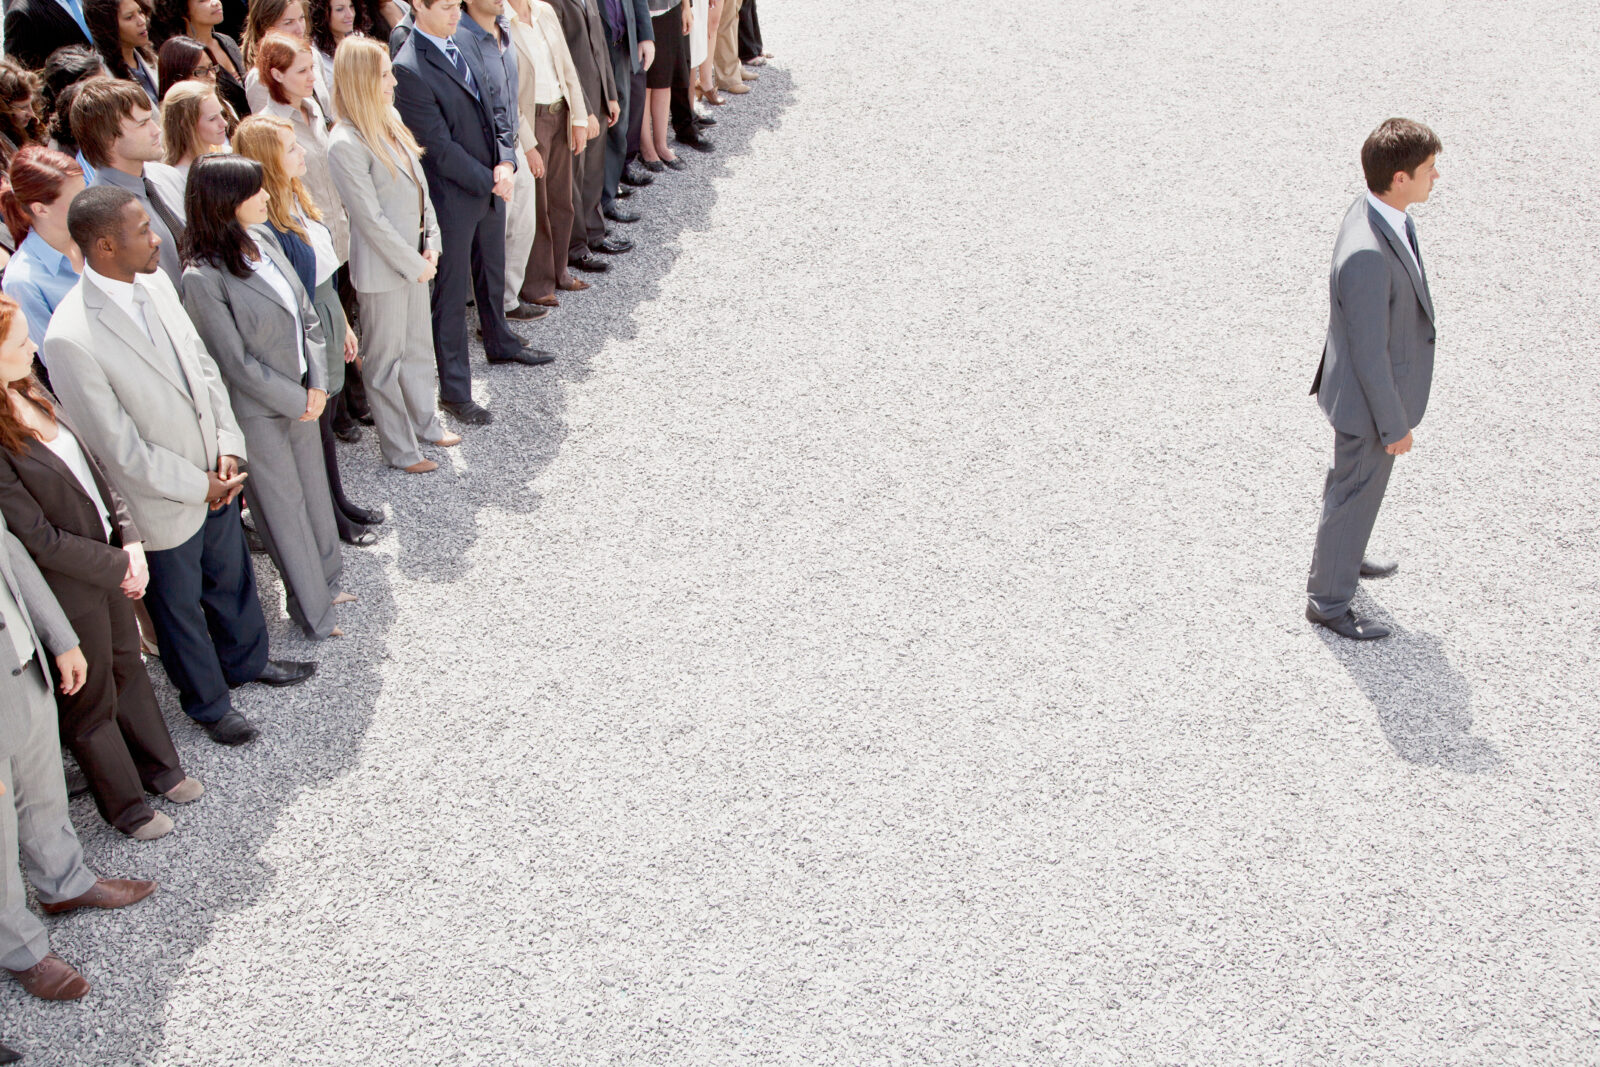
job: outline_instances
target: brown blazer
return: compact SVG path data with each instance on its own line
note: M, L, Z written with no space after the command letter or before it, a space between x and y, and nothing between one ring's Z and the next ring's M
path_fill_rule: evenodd
M95 504L69 468L43 442L32 441L25 453L19 454L0 448L0 510L7 528L21 541L37 564L69 619L102 609L107 594L117 592L128 569L128 558L121 546L143 540L126 506L97 460L79 436L79 442L90 464L98 489L111 517L112 535L109 544ZM52 396L57 422L69 430L74 428Z

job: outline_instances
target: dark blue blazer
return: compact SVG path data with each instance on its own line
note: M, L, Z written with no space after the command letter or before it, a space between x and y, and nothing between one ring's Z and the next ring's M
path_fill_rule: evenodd
M493 194L493 169L502 162L516 163L515 132L490 98L487 79L473 50L461 50L481 93L476 97L453 65L432 42L413 32L396 51L392 62L396 83L394 103L401 117L424 150L423 165L436 211L444 217L451 199L481 200Z
M625 16L632 72L638 75L642 70L638 52L638 44L642 41L654 41L653 26L649 12L648 0L622 0L621 6Z

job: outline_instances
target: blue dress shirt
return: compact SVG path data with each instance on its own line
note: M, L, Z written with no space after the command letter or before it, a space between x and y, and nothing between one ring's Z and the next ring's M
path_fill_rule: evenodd
M17 302L27 317L30 336L36 346L42 347L45 333L54 310L78 281L79 276L66 255L50 246L36 231L30 230L7 265L0 290Z

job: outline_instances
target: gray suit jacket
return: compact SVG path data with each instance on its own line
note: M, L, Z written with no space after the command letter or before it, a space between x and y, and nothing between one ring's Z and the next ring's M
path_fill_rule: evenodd
M0 514L0 576L21 611L40 664L48 676L51 657L70 650L79 644L79 639L39 569L21 542L6 529L4 518ZM0 677L9 681L21 666L9 637L0 638ZM0 728L0 742L16 735ZM5 745L0 743L0 752L4 752ZM7 708L12 712L21 709Z
M42 354L53 388L86 446L107 469L127 503L149 551L167 550L182 544L202 528L206 515L207 472L216 469L220 454L246 458L245 445L217 367L188 318L171 281L160 272L137 276L134 284L148 292L182 364L182 375L175 375L169 363L157 355L146 333L86 274L62 301L46 332Z
M1333 427L1343 433L1380 438L1385 445L1401 440L1422 419L1430 393L1435 349L1434 310L1425 274L1402 243L1362 195L1346 214L1338 234L1330 277L1330 319L1322 361L1311 389Z
M393 158L396 169L393 175L374 151L370 149L353 128L341 122L329 135L328 156L334 184L346 208L350 224L350 276L353 287L361 293L383 293L417 282L427 263L418 250L419 238L425 237L427 248L438 252L441 246L438 224L420 159Z
M297 419L306 411L308 387L326 391L328 378L323 331L317 313L291 265L268 232L252 233L260 252L271 259L288 280L300 306L300 324L269 283L252 271L246 279L210 265L191 265L184 271L183 304L222 373L237 418L274 416ZM308 384L301 384L299 330L304 330Z

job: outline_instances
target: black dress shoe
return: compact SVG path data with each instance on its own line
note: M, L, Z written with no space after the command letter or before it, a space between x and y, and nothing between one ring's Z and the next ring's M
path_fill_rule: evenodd
M486 425L492 422L493 417L491 412L471 400L459 403L441 402L440 406L460 422L472 425Z
M638 214L624 209L614 203L612 206L604 210L605 217L615 222L625 224L637 223L642 217Z
M615 194L617 199L626 199L631 197L634 193L634 189L626 184L620 184Z
M621 178L622 182L630 186L642 187L650 184L655 180L648 163L640 159L634 159L628 163L623 172Z
M69 798L74 798L88 794L91 790L86 776L80 768L75 767L65 773L65 783Z
M338 439L347 443L355 443L361 440L362 434L361 426L354 420L345 425L333 425L333 433Z
M537 321L547 316L550 312L549 308L536 306L522 301L517 307L505 313L508 319L520 321Z
M0 1065L15 1063L22 1059L22 1054L14 1050L7 1046L0 1044Z
M703 115L697 113L694 117L694 121L697 127L704 128L708 128L713 127L718 124L718 120L709 115Z
M1374 640L1389 636L1391 632L1389 628L1378 622L1358 616L1352 610L1348 610L1342 615L1333 619L1327 620L1316 617L1308 607L1306 616L1309 621L1322 626L1345 638L1358 641Z
M614 255L630 252L634 247L634 243L629 239L618 236L609 236L596 243L591 243L590 247L592 251Z
M355 523L367 526L379 525L383 523L385 517L382 511L374 509L363 508L352 504L347 504L341 508L346 517Z
M648 172L653 174L660 173L665 169L665 164L659 160L646 160L641 158L637 162Z
M317 667L315 663L283 660L269 660L265 668L256 678L256 682L274 687L290 687L304 682L316 673Z
M344 543L358 547L369 547L377 543L379 537L369 529L362 527L353 527L347 535L341 530L341 539Z
M671 160L662 161L665 166L675 171L683 171L687 169L687 163L681 158L676 157Z
M211 739L216 743L233 746L241 745L256 738L260 732L238 711L229 711L224 717L216 722L202 724Z
M701 152L709 153L715 151L715 146L713 142L695 130L686 130L678 134L676 138L677 142Z
M485 357L490 364L518 364L532 366L546 364L554 361L556 355L539 349L523 346L509 355L494 357Z
M589 273L601 273L609 270L609 264L598 256L591 253L585 256L569 258L569 267L581 271Z
M1399 564L1397 560L1374 558L1364 558L1360 566L1360 576L1364 578L1380 578L1387 577L1397 572Z

